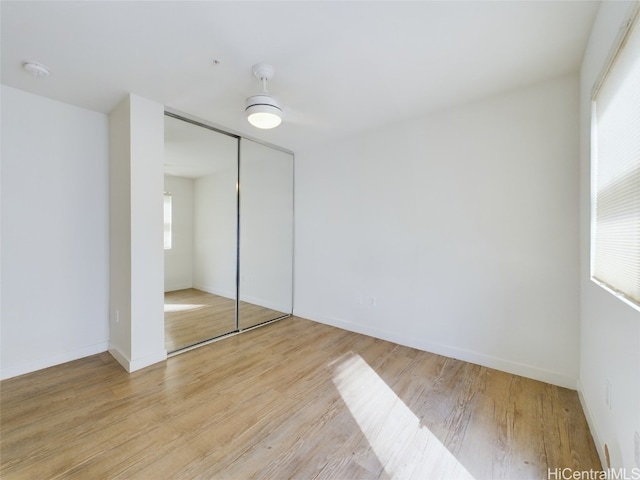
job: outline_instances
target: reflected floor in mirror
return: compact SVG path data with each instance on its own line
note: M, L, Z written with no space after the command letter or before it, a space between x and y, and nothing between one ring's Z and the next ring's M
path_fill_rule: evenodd
M172 352L236 331L235 314L235 299L212 294L192 288L165 293L165 346L168 352ZM240 302L241 328L245 328L281 317L287 314L245 302Z
M290 314L249 303L244 301L240 301L239 309L240 329L246 329L256 325L283 317Z
M165 344L167 351L171 352L232 332L236 330L235 319L235 299L212 294L196 289L191 288L165 293Z

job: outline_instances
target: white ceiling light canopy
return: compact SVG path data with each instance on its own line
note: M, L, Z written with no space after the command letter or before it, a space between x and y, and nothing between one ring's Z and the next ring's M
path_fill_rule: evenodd
M262 83L262 92L251 96L246 99L246 106L245 110L249 123L258 128L265 129L270 129L276 127L281 123L283 112L281 107L277 100L268 93L266 87L266 81L274 77L275 69L270 65L262 63L253 66L253 73Z

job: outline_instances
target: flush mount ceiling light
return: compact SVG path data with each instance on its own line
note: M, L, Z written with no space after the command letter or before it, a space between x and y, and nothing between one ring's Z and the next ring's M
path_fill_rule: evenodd
M276 127L281 123L283 111L276 99L271 96L267 91L266 86L267 80L273 78L275 71L271 65L261 63L253 66L253 73L262 83L262 92L251 96L246 99L246 106L245 110L249 123L258 128L265 129L270 129Z
M35 77L47 77L51 74L49 68L42 64L35 62L24 62L22 66L24 70L31 74Z

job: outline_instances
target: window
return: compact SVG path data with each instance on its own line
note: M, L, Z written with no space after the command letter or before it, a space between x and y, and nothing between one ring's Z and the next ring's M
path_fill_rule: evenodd
M636 306L640 306L640 29L637 12L632 17L622 35L620 45L601 81L594 89L592 123L592 197L593 201L592 226L591 274L594 280Z
M171 193L165 192L164 195L164 249L169 251L172 247L172 198Z

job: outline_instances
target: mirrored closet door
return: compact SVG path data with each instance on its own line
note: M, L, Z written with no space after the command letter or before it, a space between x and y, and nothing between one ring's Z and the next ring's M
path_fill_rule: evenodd
M244 329L292 314L293 275L293 155L243 138L240 141L240 243L239 328Z
M168 115L165 118L165 233L165 263L164 267L165 303L165 345L169 353L236 331L238 199L237 193L238 173L238 138Z
M165 245L165 341L167 352L172 353L233 333L241 331L291 315L293 307L293 206L294 156L290 153L167 113L165 117L165 193L164 197L165 221L164 241Z

